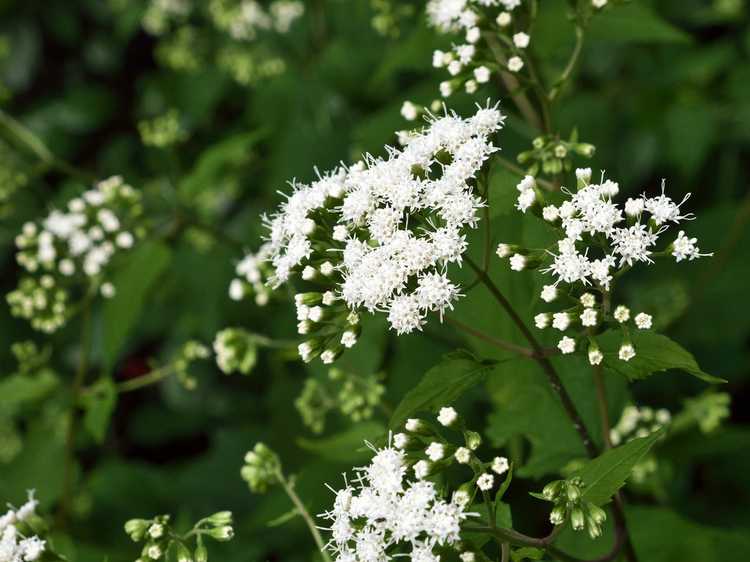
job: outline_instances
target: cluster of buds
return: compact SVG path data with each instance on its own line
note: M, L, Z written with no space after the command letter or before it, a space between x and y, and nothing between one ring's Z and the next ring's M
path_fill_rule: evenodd
M297 328L298 333L309 338L298 346L299 354L303 361L308 362L319 356L323 364L331 364L341 355L346 348L351 348L357 343L361 330L359 313L351 310L330 291L322 292L308 292L295 295L295 304L298 323ZM319 275L332 275L333 269L329 262L324 262L317 270L308 265L302 272L302 277L309 281L313 280Z
M560 526L570 519L572 530L577 531L586 529L592 539L598 538L602 533L602 525L606 519L606 514L604 510L592 503L582 499L585 484L578 476L565 480L556 480L546 485L541 494L535 496L554 504L550 514L550 521L553 525Z
M574 130L569 140L562 140L552 135L539 136L532 141L532 149L520 153L517 157L517 161L527 169L527 173L533 176L543 173L549 175L555 175L564 171L569 173L573 167L571 156L576 155L589 159L595 154L595 148L593 144L578 142L577 131Z
M117 176L98 183L94 188L69 201L66 211L54 210L41 222L27 222L15 240L18 251L16 255L17 263L30 274L21 279L18 288L6 296L13 314L28 319L34 328L47 333L53 332L62 326L70 315L70 302L97 288L104 298L112 298L117 290L105 277L112 260L119 254L130 250L144 231L140 221L142 212L141 195Z
M125 531L135 543L144 542L141 555L135 562L149 562L162 559L167 559L167 552L174 552L176 562L206 562L208 558L208 553L203 540L207 538L222 542L231 540L235 534L232 525L232 513L228 511L221 511L198 521L188 533L180 534L171 526L169 515L159 515L151 519L132 519L126 522L124 526ZM195 547L190 541L195 537Z
M204 360L210 358L210 350L203 344L197 341L190 340L183 344L177 356L173 362L173 368L178 381L182 384L183 387L189 390L193 390L197 384L196 379L190 373L190 366L196 361Z
M50 550L48 542L40 537L46 529L46 525L43 519L38 516L36 512L39 502L35 499L33 491L29 491L27 501L17 509L8 504L8 509L0 518L0 560L11 562L35 562L44 558L52 560L61 558Z
M479 457L477 452L482 442L481 436L476 432L466 428L464 421L452 407L444 407L439 410L437 418L438 425L419 418L411 418L406 421L404 431L393 436L393 445L396 449L404 451L415 476L419 481L441 472L453 464L464 465L470 468L474 474L471 480L461 485L456 493L465 495L466 500L469 504L477 490L483 493L489 493L495 485L498 477L508 472L510 465L506 457L494 457L490 462L483 462ZM441 428L450 429L462 436L457 439L452 435L445 437Z
M245 465L241 468L241 476L248 484L252 493L265 493L269 487L280 482L282 465L278 455L263 443L257 443L253 449L247 452L244 458Z
M235 270L236 276L229 284L229 295L232 300L239 301L249 296L253 296L256 305L265 306L270 299L271 291L266 283L273 273L273 269L267 260L270 248L269 244L263 244L257 253L247 253L243 259L237 263Z
M637 407L632 404L624 408L620 419L616 425L610 430L610 441L615 446L629 441L633 439L645 437L669 425L671 422L672 417L669 411L663 408L655 410L649 407Z
M138 128L141 139L144 145L159 148L165 148L179 143L187 139L188 135L181 122L179 112L175 109L171 109L162 115L153 118L149 120L143 120L138 123Z
M316 433L320 433L324 430L326 417L331 411L336 410L354 422L370 419L375 409L380 403L386 387L381 383L383 377L382 373L363 376L337 368L331 368L326 379L322 381L316 378L310 377L306 381L301 394L295 401L295 405L303 420L304 424Z
M18 364L18 373L27 374L37 372L48 363L53 350L49 347L40 348L34 341L30 340L15 342L11 345L11 351Z
M246 375L250 373L257 360L257 348L256 339L254 335L241 328L226 328L216 334L213 344L213 348L216 358L216 362L220 370L227 375L238 372Z

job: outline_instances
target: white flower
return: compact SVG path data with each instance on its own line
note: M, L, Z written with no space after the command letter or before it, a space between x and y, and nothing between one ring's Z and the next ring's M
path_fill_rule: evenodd
M554 222L558 220L559 216L559 212L557 207L553 205L546 205L542 210L542 215L544 219L549 222Z
M640 217L643 212L645 208L645 200L641 197L637 198L628 198L625 204L624 209L627 216L634 217Z
M408 435L402 433L398 433L393 436L393 444L396 449L404 449L408 443L409 439Z
M562 312L553 314L553 319L552 324L553 328L563 331L567 330L570 325L571 320L569 314L565 312Z
M439 412L437 419L440 424L446 427L451 426L455 422L458 417L458 415L455 409L451 407L442 407Z
M446 53L440 50L435 50L433 53L433 67L437 68L441 68L447 64L446 59Z
M405 424L405 428L407 431L414 432L418 431L422 425L422 421L417 418L408 418Z
M620 359L626 362L635 357L636 353L634 347L630 343L626 343L621 345L619 349L618 355Z
M481 84L489 82L491 76L491 72L489 68L485 66L480 66L475 68L473 73L475 78L476 82Z
M497 245L496 254L501 259L508 257L512 251L512 247L507 244L501 243Z
M539 329L544 329L549 326L550 322L549 314L545 313L538 313L534 318L535 325Z
M357 335L354 331L348 330L342 333L342 335L340 339L340 343L346 348L352 348L357 342Z
M589 293L583 293L579 299L582 305L586 308L593 308L596 304L596 300L593 294Z
M713 256L713 253L702 254L697 246L697 238L689 238L686 236L684 231L679 231L678 236L672 244L672 256L674 256L677 262L687 259L691 261L699 257Z
M634 320L637 328L644 330L651 329L652 325L652 321L653 319L651 315L641 312L635 316Z
M529 208L535 204L536 200L536 192L532 189L527 189L519 193L517 200L516 208L522 212L525 213Z
M558 297L558 292L557 288L553 285L545 285L542 290L540 295L542 300L548 303L552 302Z
M630 309L624 305L620 305L615 308L613 315L616 321L620 323L626 323L630 318Z
M590 364L595 366L600 364L603 359L603 353L598 349L594 348L589 350L588 357Z
M150 559L154 560L158 560L162 556L162 552L161 548L157 545L151 545L146 549L146 554Z
M607 5L608 1L609 0L591 0L592 5L597 9L600 9Z
M478 83L474 80L469 79L465 82L464 86L466 93L470 94L474 94L477 91L478 87Z
M100 287L100 292L103 297L107 299L113 298L116 294L116 290L113 284L109 282L104 282Z
M415 476L418 480L422 480L427 477L429 473L430 465L427 461L421 460L414 464L413 469Z
M512 56L508 61L507 66L508 70L514 73L519 72L523 68L524 64L522 59L518 56Z
M153 523L148 529L148 533L151 538L156 539L160 538L164 532L164 525L157 523Z
M469 43L474 44L480 39L481 33L480 29L477 27L472 27L467 30L466 35L466 41Z
M444 458L445 454L445 448L443 444L436 442L432 442L424 452L431 461L436 462Z
M477 487L483 491L487 491L491 490L494 484L494 476L490 473L484 473L478 477L477 482Z
M492 462L491 467L493 471L499 475L501 475L508 471L509 467L509 463L507 458L503 457L495 457Z
M451 96L453 92L453 84L449 81L444 81L439 84L439 89L442 96L447 98Z
M471 458L471 453L469 449L465 447L460 447L454 452L454 457L459 464L468 464Z
M582 326L587 327L593 327L597 325L597 311L592 308L586 308L580 316Z
M507 27L512 22L512 17L510 13L506 12L501 12L496 19L496 23L501 27Z
M514 254L510 259L510 266L513 271L521 271L525 269L526 265L526 257L520 254Z
M465 551L467 552L463 552L459 555L459 559L463 562L475 562L476 558L474 553L470 551Z
M561 353L566 354L572 354L575 350L575 340L565 335L559 342L557 347L560 349Z
M522 31L518 33L514 34L512 39L514 44L517 48L522 49L527 48L530 42L530 36Z
M459 74L463 70L463 66L460 60L454 60L449 63L447 68L450 75L455 76Z
M575 170L575 174L578 181L584 184L590 183L592 175L592 171L591 168L579 168Z

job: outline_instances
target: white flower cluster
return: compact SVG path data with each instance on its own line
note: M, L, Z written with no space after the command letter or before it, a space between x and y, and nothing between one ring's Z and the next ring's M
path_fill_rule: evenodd
M105 279L107 267L117 254L132 249L140 233L139 218L142 212L141 196L118 175L100 182L92 189L69 201L66 211L54 210L39 223L27 222L15 240L17 248L17 262L31 275L21 280L18 289L6 296L13 314L30 320L33 327L45 332L53 332L65 322L72 290L82 285L98 287L103 297L109 298L115 295L115 287Z
M375 455L368 466L355 469L356 477L345 488L337 491L333 508L320 516L330 521L331 539L326 547L334 554L336 562L384 562L390 559L389 550L402 545L410 545L409 557L416 562L439 562L440 556L433 551L438 546L453 546L458 543L461 523L469 514L464 511L469 494L456 494L450 502L442 498L433 482L423 480L411 481L406 478L407 464L404 452L389 446L379 450L373 449Z
M480 84L489 82L493 68L497 68L498 62L485 62L486 58L495 61L496 57L483 42L490 35L493 39L500 37L493 47L502 51L502 69L515 73L520 71L524 66L523 53L530 43L531 37L523 30L514 30L512 12L521 5L521 0L430 0L427 5L427 15L430 25L445 33L464 33L464 43L456 45L448 52L437 50L433 53L433 66L437 68L445 68L452 78L440 84L440 92L445 97L449 97L461 84L469 94L475 93Z
M544 220L557 228L563 237L557 242L557 252L528 250L507 244L499 244L497 251L498 257L507 258L513 271L537 268L556 277L554 284L544 286L540 298L549 304L561 295L561 283L570 285L566 295L576 301L574 307L555 313L541 313L535 316L535 324L540 330L550 326L564 332L572 327L591 334L592 330L608 321L624 330L625 337L618 354L620 360L630 361L637 353L627 336L626 324L630 319L630 310L624 306L617 306L612 313L585 288L589 287L602 295L601 301L607 300L613 279L636 263L653 264L653 256L670 254L678 261L713 255L700 253L695 237L689 240L681 230L676 240L665 250L657 252L654 248L660 236L672 225L695 218L692 214L682 214L680 208L688 198L688 193L679 204L665 195L663 185L661 194L654 197L642 196L628 199L622 207L612 201L619 191L618 183L603 178L599 184L591 184L591 169L576 169L578 190L574 192L561 188L568 199L558 206L544 204L544 198L532 176L525 176L517 186L519 192L516 208L524 213L531 209ZM591 336L588 354L591 365L600 365L604 356ZM633 318L636 329L652 329L652 316L642 312ZM572 353L576 350L576 339L565 335L557 345L563 354Z
M615 446L633 439L638 438L645 437L671 423L671 415L669 411L665 409L654 410L649 407L642 407L640 408L630 405L624 408L620 419L616 425L610 430L610 442Z
M388 158L366 157L363 162L320 175L311 185L292 183L293 190L276 213L265 219L270 235L261 253L252 257L240 273L245 278L229 290L240 297L249 283L255 285L267 276L274 289L298 275L304 283L317 284L321 290L296 295L298 333L314 336L299 346L300 354L306 362L318 356L329 364L346 348L355 345L359 332L359 309L387 314L391 328L401 335L422 328L428 313L449 311L460 294L459 287L447 278L448 265L461 263L466 244L464 229L477 227L479 209L484 205L474 190L475 178L484 163L496 149L490 137L503 126L504 116L488 104L466 120L447 112L439 118L429 113L426 128L411 135L403 149L386 147Z
M235 270L237 277L230 282L228 293L230 298L235 301L239 301L250 295L254 295L255 305L264 306L268 303L270 296L270 289L265 285L270 275L270 268L267 262L270 250L270 244L263 244L257 253L247 253L243 259L237 263Z
M34 515L39 502L34 498L34 494L32 490L28 494L28 501L16 510L10 507L8 511L0 517L0 562L32 562L40 559L45 550L46 542L35 535L24 536L22 529L28 529L27 521Z
M289 0L277 0L271 3L267 9L261 3L255 0L242 0L238 1L224 0L211 0L208 9L217 27L226 30L233 39L246 41L255 39L259 31L274 31L280 33L287 33L294 21L304 14L304 5L301 1Z

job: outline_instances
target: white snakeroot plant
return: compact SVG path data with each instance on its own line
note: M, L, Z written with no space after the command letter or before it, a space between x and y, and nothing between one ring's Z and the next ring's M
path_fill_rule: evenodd
M460 500L443 498L434 482L422 479L409 480L408 462L405 452L389 446L380 449L370 446L375 455L369 465L354 469L355 476L349 481L345 480L345 488L336 491L333 508L319 516L329 521L330 540L326 546L338 562L378 562L390 559L392 550L405 545L412 560L440 560L434 550L438 547L458 546L460 539L461 524L469 515L465 510L466 504Z
M591 183L591 169L577 169L577 188L574 192L564 187L560 190L566 197L560 205L545 204L545 196L532 176L526 176L517 184L518 196L516 207L522 213L531 212L549 224L559 236L555 248L534 250L501 243L497 253L501 258L509 254L510 270L536 269L553 277L554 283L544 286L540 298L547 303L555 301L561 292L575 301L574 307L552 314L537 314L533 320L540 330L550 326L561 331L576 330L575 337L564 336L557 345L562 354L575 353L577 339L589 339L588 359L592 365L599 365L605 357L594 340L596 336L610 326L622 330L623 340L617 354L620 360L629 361L637 355L637 350L630 340L628 328L631 317L630 309L620 304L610 311L614 280L636 265L652 265L657 258L671 255L678 261L713 255L699 252L696 238L688 238L681 230L674 241L659 250L657 245L671 225L694 219L693 215L680 210L691 194L676 202L667 196L663 184L659 194L651 198L645 194L619 205L614 201L620 190L617 183L602 177L600 183ZM650 330L653 322L652 315L639 311L633 322L637 329Z
M141 195L117 175L98 183L91 189L68 201L65 210L54 209L40 222L27 222L15 239L17 250L16 261L29 274L22 278L17 289L6 296L14 315L27 319L35 329L50 334L64 325L71 313L77 299L88 299L97 289L104 298L114 298L117 289L107 278L111 265L120 255L129 252L143 235Z
M239 277L230 284L230 296L240 298L252 290L257 295L266 294L261 284L266 280L271 289L290 282L312 285L318 289L296 295L298 331L309 338L299 346L299 354L306 362L318 356L325 364L335 361L345 349L355 345L360 333L360 311L386 313L390 327L400 335L421 329L429 313L437 313L440 319L461 295L459 286L448 277L449 265L460 265L467 246L466 231L477 227L483 202L475 189L476 179L487 159L498 150L491 138L503 125L504 117L496 106L485 105L467 120L447 111L441 116L426 114L426 127L410 134L401 149L386 146L387 158L366 155L362 162L324 174L309 185L293 182L292 191L276 212L265 220L270 235L259 254L250 254L236 267Z

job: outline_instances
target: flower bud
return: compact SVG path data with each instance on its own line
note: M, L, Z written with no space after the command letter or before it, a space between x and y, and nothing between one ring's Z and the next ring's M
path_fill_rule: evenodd
M199 544L196 549L194 554L194 558L195 562L208 562L208 553L206 548L203 544Z
M468 431L468 430L464 432L465 443L467 447L471 450L475 450L481 445L482 441L481 435L473 431Z
M571 525L573 529L577 531L583 529L585 524L585 518L583 510L577 506L571 510Z
M150 525L149 521L141 519L131 519L125 523L124 528L125 532L130 536L133 541L137 542L141 540L145 534Z
M546 500L555 500L559 495L562 487L563 481L559 480L548 483L543 489L542 494Z
M607 517L606 512L602 509L594 504L589 502L587 506L589 517L592 521L598 525L603 524Z
M564 523L566 515L566 508L562 505L556 505L552 510L550 514L550 522L554 525L559 525Z
M568 482L566 484L566 494L568 501L575 503L580 499L581 495L581 491L580 487L575 484L576 483Z
M232 523L232 511L220 511L206 518L206 521L215 526L228 525Z
M216 540L224 542L232 539L234 535L233 527L226 525L209 530L207 534Z
M190 551L185 545L179 542L175 542L175 550L176 558L177 562L193 562L193 557Z

